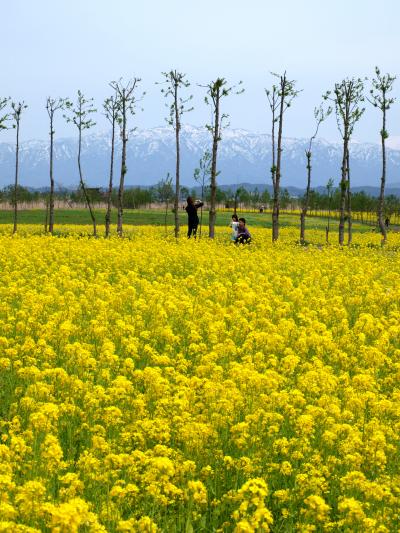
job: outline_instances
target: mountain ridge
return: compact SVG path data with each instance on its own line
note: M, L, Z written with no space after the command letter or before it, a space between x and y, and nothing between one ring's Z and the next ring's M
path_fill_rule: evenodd
M267 133L256 133L241 129L228 129L223 131L218 156L219 184L224 185L243 182L258 184L270 184L271 148L271 136ZM169 127L158 127L150 129L135 130L128 141L127 158L128 172L126 178L127 185L152 185L166 176L168 172L173 176L175 172L175 131ZM108 182L111 136L108 131L84 136L82 146L82 167L88 186L105 186ZM20 143L20 184L39 188L49 184L49 141L34 139ZM352 142L350 146L350 162L352 186L379 186L381 172L381 149L380 144ZM181 182L188 186L196 185L192 175L204 151L211 148L211 135L205 128L185 125L181 129ZM313 186L324 186L330 177L339 183L342 145L338 142L330 142L318 137L313 144L312 174ZM305 152L310 139L283 138L282 171L282 187L304 187L306 178ZM55 140L54 149L55 156L54 171L58 187L75 187L79 182L77 163L77 138L64 137ZM14 182L15 149L12 143L0 143L0 187ZM398 182L400 177L400 148L387 148L387 182ZM116 145L115 178L118 179L120 142L118 137Z

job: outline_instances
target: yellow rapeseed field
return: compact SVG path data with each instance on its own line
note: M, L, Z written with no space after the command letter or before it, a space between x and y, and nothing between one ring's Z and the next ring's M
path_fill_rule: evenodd
M378 234L355 234L353 247L340 249L337 245L321 246L326 236L313 230L306 235L314 245L303 247L297 246L298 230L283 230L280 242L272 246L270 230L255 230L252 246L236 247L229 242L229 230L219 229L216 242L165 238L162 228L132 228L125 239L90 239L81 228L66 228L65 235L53 238L37 234L35 227L21 227L15 237L6 225L0 233L0 532L183 532L336 531L391 532L400 530L400 285L399 236L390 233L388 247L382 250Z

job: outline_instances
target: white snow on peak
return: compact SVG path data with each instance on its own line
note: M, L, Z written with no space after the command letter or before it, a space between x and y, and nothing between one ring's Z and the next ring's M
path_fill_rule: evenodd
M386 141L386 143L387 147L393 150L400 150L400 136L389 136L389 137Z

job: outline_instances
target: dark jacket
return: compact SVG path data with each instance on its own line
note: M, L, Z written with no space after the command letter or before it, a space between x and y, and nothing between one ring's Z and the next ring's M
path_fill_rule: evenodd
M188 204L185 208L186 211L188 215L188 221L190 225L198 225L199 223L199 219L197 214L197 210L198 208L203 206L203 202L196 202L196 204Z
M235 240L236 243L249 243L251 240L251 235L247 228L246 227L242 228L241 229L239 225L237 236Z

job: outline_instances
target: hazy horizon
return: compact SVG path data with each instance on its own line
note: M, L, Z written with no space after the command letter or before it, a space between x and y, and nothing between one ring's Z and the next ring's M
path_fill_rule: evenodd
M94 128L82 133L82 139L89 137L101 137L110 136L111 143L111 129L106 125L102 128ZM267 131L260 131L250 130L246 128L229 126L223 131L232 132L242 131L251 135L264 135L271 136L271 133ZM173 131L173 127L166 124L161 124L151 127L137 127L135 131L131 132L130 137L144 131L159 130L164 129ZM386 141L386 147L390 149L400 150L400 136L390 136ZM73 129L66 135L55 136L55 143L65 140L70 140L75 138L78 144L78 138ZM31 142L40 142L49 143L49 135L41 138L37 137L26 138L19 142L22 145ZM372 141L360 141L355 138L350 139L350 144L371 144L380 146L381 142L380 137ZM15 145L15 130L10 130L13 136L5 140L0 135L0 144ZM340 139L330 140L319 134L317 140L331 144L343 144ZM305 136L299 137L295 137L287 135L283 135L283 139L290 140L303 140L308 144L310 138ZM206 130L205 125L198 125L187 123L181 125L183 131L185 127ZM119 135L117 134L116 143L119 139ZM222 132L222 139L225 137ZM212 140L210 135L210 142Z

